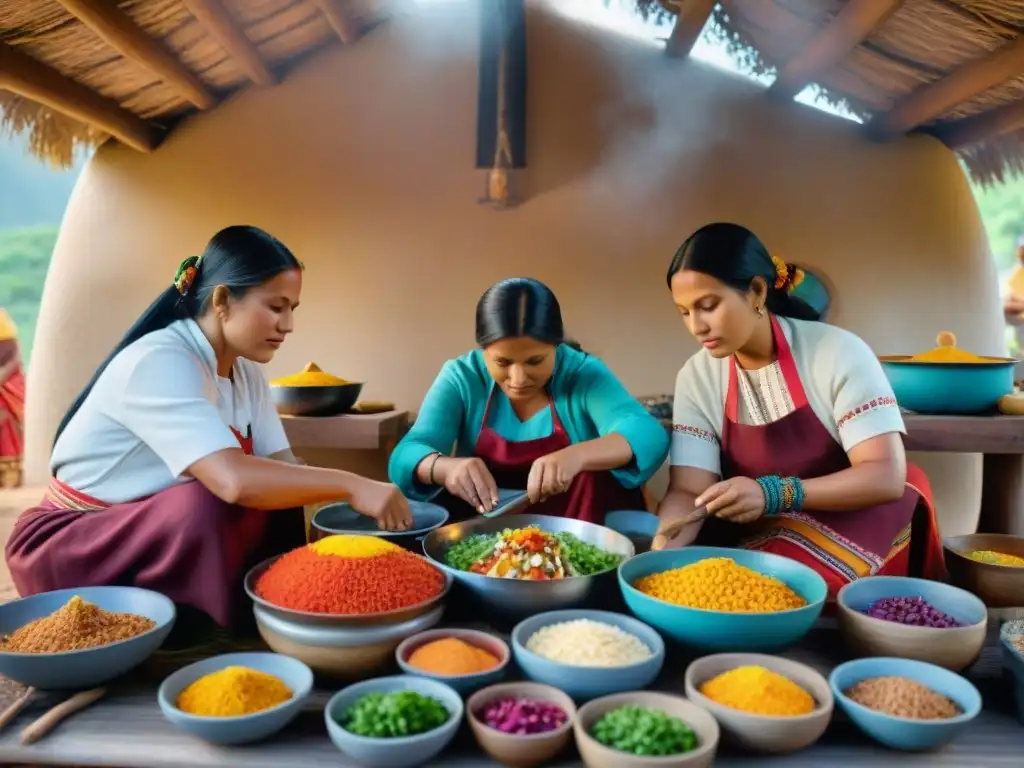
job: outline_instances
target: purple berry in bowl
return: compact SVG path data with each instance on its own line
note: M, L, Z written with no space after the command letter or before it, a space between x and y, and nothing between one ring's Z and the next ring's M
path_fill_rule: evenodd
M936 608L921 597L887 597L874 601L863 613L870 617L911 626L920 626L934 628L951 628L965 626L953 617Z

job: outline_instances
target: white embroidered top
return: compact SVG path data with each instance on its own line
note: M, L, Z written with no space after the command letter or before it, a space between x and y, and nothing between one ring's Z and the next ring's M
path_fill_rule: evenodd
M824 323L779 317L779 322L788 341L810 406L821 422L847 452L866 439L893 432L905 432L903 419L890 384L876 356L865 342L849 331ZM670 460L672 465L693 467L720 474L720 444L728 382L729 358L714 359L707 350L701 350L689 359L677 376L674 401L673 426ZM775 362L761 369L749 371L738 368L739 398L739 423L759 425L772 423L794 411L794 405L779 364Z

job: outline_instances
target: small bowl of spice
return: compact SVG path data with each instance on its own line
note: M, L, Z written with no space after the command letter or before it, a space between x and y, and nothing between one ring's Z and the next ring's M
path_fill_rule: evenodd
M495 685L482 689L469 698L466 703L467 719L478 744L484 752L502 764L526 768L546 763L563 750L570 738L576 714L576 708L571 698L559 689L544 684L527 682L515 682Z
M937 665L919 661L887 657L874 657L850 661L836 667L828 679L835 699L839 706L861 731L887 747L908 751L925 751L937 749L953 741L981 711L982 699L976 687L960 675Z
M300 372L272 380L270 384L272 398L279 414L293 416L321 417L337 415L351 411L358 399L364 383L352 382L325 372L315 363L311 362Z
M747 750L778 754L790 753L809 747L821 737L827 728L833 712L834 700L826 678L809 666L778 656L736 653L706 656L692 662L686 670L684 684L687 697L713 715L721 727L725 739Z
M579 709L574 727L576 743L584 763L589 768L705 768L714 764L720 736L720 728L714 717L701 707L682 697L659 692L637 691L595 699Z
M399 667L407 674L429 677L446 683L462 695L467 695L501 680L505 675L511 655L508 645L497 636L482 631L466 629L439 629L421 632L406 639L398 647L395 654Z
M23 598L0 605L0 675L27 686L51 690L80 690L98 686L122 675L143 662L158 649L172 628L176 614L174 604L165 595L134 587L103 586L53 591Z
M1024 537L1008 534L977 533L945 538L943 542L945 563L952 583L978 596L991 608L1015 608L1021 606L1024 593Z
M330 739L343 753L359 764L381 768L409 768L427 763L447 746L458 731L464 712L463 698L453 689L444 683L429 678L403 675L368 680L348 686L334 695L326 705L324 716Z
M653 682L660 672L665 658L665 644L657 631L637 619L614 612L583 609L543 612L520 622L511 633L512 647L516 662L529 679L560 688L578 702L614 693L641 689Z
M853 581L842 588L837 597L837 616L841 634L850 650L860 656L893 656L929 662L956 671L964 670L978 658L985 644L988 622L987 607L978 597L962 589L940 582L906 577L874 576Z
M313 674L309 667L295 659L275 653L251 652L227 654L205 659L185 667L170 675L160 686L157 697L161 710L168 721L180 729L208 742L224 745L235 745L255 742L267 738L287 726L302 710L313 686Z

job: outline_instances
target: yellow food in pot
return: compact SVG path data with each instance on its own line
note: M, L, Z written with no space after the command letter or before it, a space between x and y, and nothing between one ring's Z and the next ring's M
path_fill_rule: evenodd
M280 387L308 387L343 386L352 383L347 380L324 372L316 364L311 362L301 372L272 380L270 385Z
M937 338L937 346L931 350L911 356L908 361L915 362L938 363L972 363L987 362L986 358L957 348L955 335L947 331L942 331Z

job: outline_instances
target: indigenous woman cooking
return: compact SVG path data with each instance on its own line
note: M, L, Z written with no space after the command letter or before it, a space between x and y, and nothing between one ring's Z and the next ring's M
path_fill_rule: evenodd
M0 488L20 486L22 463L24 403L25 399L25 380L21 365L17 329L12 319L4 310L0 309Z
M682 245L671 262L667 278L675 303L689 331L703 346L678 373L675 392L669 490L659 508L660 530L689 521L671 540L659 533L653 548L678 547L696 541L777 553L808 564L825 578L832 598L845 583L866 575L920 573L933 578L941 575L942 552L926 477L919 468L907 464L901 436L905 427L892 390L876 356L858 336L820 321L827 306L827 294L814 276L772 257L754 233L734 223L716 223L701 228Z
M493 285L481 296L476 308L476 338L479 348L446 363L426 396L414 425L397 447L389 462L389 476L409 498L430 499L444 488L482 514L497 505L499 489L528 491L532 513L569 517L601 524L608 510L645 508L641 488L665 460L669 446L666 431L622 385L599 359L575 348L565 338L559 303L549 287L531 278L511 278Z
M405 529L411 522L408 504L395 487L339 471L296 464L259 364L269 362L292 329L302 283L302 266L283 244L255 227L233 226L216 233L202 255L184 261L173 281L126 334L70 408L59 426L51 460L52 479L44 501L18 518L6 549L8 565L20 595L81 586L130 584L162 592L177 603L201 610L225 627L233 621L245 569L257 561L305 543L301 505L347 497L354 508L390 529Z

